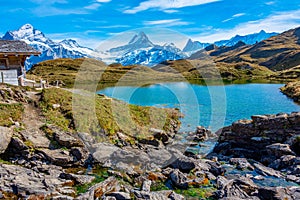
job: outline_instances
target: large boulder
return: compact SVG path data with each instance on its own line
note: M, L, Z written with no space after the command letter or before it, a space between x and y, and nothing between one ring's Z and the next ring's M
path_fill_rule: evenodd
M55 165L62 166L70 166L74 164L73 160L74 161L72 156L70 156L69 152L65 150L59 149L54 150L46 149L40 149L36 152L43 154L46 159L51 163Z
M54 166L48 166L52 168L47 173L40 173L31 169L29 169L16 165L12 165L0 164L0 175L1 179L0 184L0 189L7 194L8 193L18 195L18 198L23 199L27 199L28 195L39 196L49 196L56 193L56 194L60 195L59 190L61 188L65 185L70 184L70 181L61 179L58 177L61 170Z
M109 177L104 181L95 185L88 189L88 190L86 193L82 194L75 199L86 200L101 199L107 195L112 194L110 193L115 193L120 191L120 186L118 180L114 177Z
M254 184L252 180L244 177L237 179L228 180L221 176L220 175L217 179L218 190L214 193L218 200L219 199L237 199L235 200L242 199L246 200L244 199L251 200L249 199L258 200L260 199L258 198L254 195L258 188L258 186Z
M12 130L6 127L4 127L0 126L0 138L1 136L0 143L0 154L4 153L8 146L11 140L13 134Z
M259 188L258 193L259 198L262 200L271 200L269 199L276 200L293 200L300 199L300 188L298 187L292 187L288 188L282 187L261 187L263 188Z
M181 195L177 194L173 191L169 190L163 191L151 192L139 191L135 190L134 189L133 194L135 198L135 199L142 200L146 199L149 200L184 200L185 198Z
M173 171L170 175L170 180L172 181L173 185L181 189L187 189L189 185L187 176L181 172L177 169Z
M296 155L291 149L289 145L287 144L276 143L274 144L273 144L266 146L267 152L270 156L277 156L275 157L279 158L284 155Z

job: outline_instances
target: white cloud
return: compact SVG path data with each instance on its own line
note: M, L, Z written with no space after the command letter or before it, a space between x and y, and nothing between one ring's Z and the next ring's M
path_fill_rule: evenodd
M128 28L131 26L127 25L108 25L106 26L98 26L96 27L102 29L106 29L121 28Z
M222 21L223 23L226 22L230 21L234 19L245 15L245 13L238 13L234 15L230 18L226 19Z
M130 14L134 14L138 12L147 10L153 8L157 8L161 10L166 10L174 8L181 8L185 7L194 6L211 3L214 2L221 1L219 0L163 0L165 1L157 0L149 0L141 2L137 7L125 10L124 13Z
M244 13L238 13L232 16L233 17L235 18L243 16L246 14Z
M51 4L49 5L57 3L64 4L68 3L68 1L66 0L46 0L48 1L40 0L32 0L30 1L38 4L49 4L47 5Z
M90 10L96 10L102 5L98 3L93 3L93 4L86 6L83 8Z
M163 12L170 14L180 12L178 10L170 9L166 10L163 10Z
M232 29L215 29L209 32L202 34L198 35L196 39L203 42L212 42L224 39L228 39L238 34L241 35L245 35L259 32L260 30L264 30L268 32L282 32L290 29L295 28L300 26L300 10L295 10L293 11L276 13L264 19L253 21L246 22L238 25Z
M159 20L149 21L145 21L144 24L146 26L161 26L165 27L178 26L187 25L191 24L191 22L181 21L181 19L168 19L164 20Z
M167 24L175 22L181 20L179 19L172 19L168 20L162 20L148 21L144 22L145 25L156 25Z
M52 16L63 15L67 15L74 14L79 15L84 14L88 14L87 10L85 10L81 8L67 9L63 9L44 5L46 6L40 6L33 10L31 12L40 17Z
M274 1L270 1L265 3L267 5L274 5L276 3Z
M104 3L110 2L112 0L96 0L97 2Z

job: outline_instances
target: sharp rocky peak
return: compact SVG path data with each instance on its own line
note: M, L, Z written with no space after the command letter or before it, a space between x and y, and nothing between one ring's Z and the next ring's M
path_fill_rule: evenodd
M148 37L145 33L141 31L142 32L140 32L133 37L130 41L129 44L149 44L149 46L154 46L152 42L150 41Z

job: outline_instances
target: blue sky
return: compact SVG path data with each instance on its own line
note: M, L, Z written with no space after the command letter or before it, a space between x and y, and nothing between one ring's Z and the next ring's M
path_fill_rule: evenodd
M149 28L144 31L150 34L151 40L164 40L161 42L170 42L167 40L180 40L173 34L165 34L165 37L159 36L158 32L176 31L185 36L203 42L211 42L223 39L227 39L237 34L243 35L251 33L258 32L263 29L269 32L279 32L300 26L300 0L189 0L143 0L141 1L133 0L49 0L45 1L41 0L10 0L1 5L2 8L0 13L1 21L1 26L0 33L4 34L8 30L14 30L26 23L30 23L36 28L44 32L50 38L56 40L68 38L76 39L83 45L94 47L98 46L99 42L106 40L119 33L126 31L130 33L137 29ZM175 41L178 46L182 46L186 41ZM123 34L130 38L132 34Z

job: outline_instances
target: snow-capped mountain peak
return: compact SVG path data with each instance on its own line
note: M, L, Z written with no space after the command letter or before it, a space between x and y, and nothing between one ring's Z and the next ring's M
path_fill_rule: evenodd
M167 43L163 45L157 45L152 43L144 32L140 32L133 37L128 44L120 47L114 48L108 51L116 56L115 60L120 63L124 65L140 64L148 66L153 66L166 60L174 60L181 59L187 56L181 52L181 50L176 47L174 43Z
M22 26L21 26L19 30L33 30L34 29L32 25L30 24L26 24Z
M145 46L145 48L150 47L155 45L150 41L148 37L145 33L141 31L142 32L140 32L133 37L128 44L133 44L138 45Z
M143 32L139 32L138 34L134 35L132 39L130 40L128 44L118 47L110 49L109 52L114 54L117 55L122 55L126 53L134 51L138 49L153 47L155 46L150 40L147 35Z
M45 36L41 31L36 29L30 24L26 24L22 26L17 30L13 31L9 31L4 35L3 39L14 40L24 40L26 43L26 39L27 40L31 42L34 41L46 43L52 43L53 41L46 37Z
M210 45L209 43L202 43L198 41L193 41L192 39L188 39L188 40L184 48L183 47L183 52L188 53L190 55L195 52L199 50L203 49Z
M75 40L69 39L64 40L60 42L55 42L44 35L44 33L39 30L34 28L31 24L26 24L22 26L17 30L13 31L9 31L1 38L7 40L22 40L42 53L40 56L33 56L29 57L26 61L26 69L31 69L32 65L45 60L49 60L59 58L72 58L91 57L98 58L98 54L94 51L92 49L80 46Z

